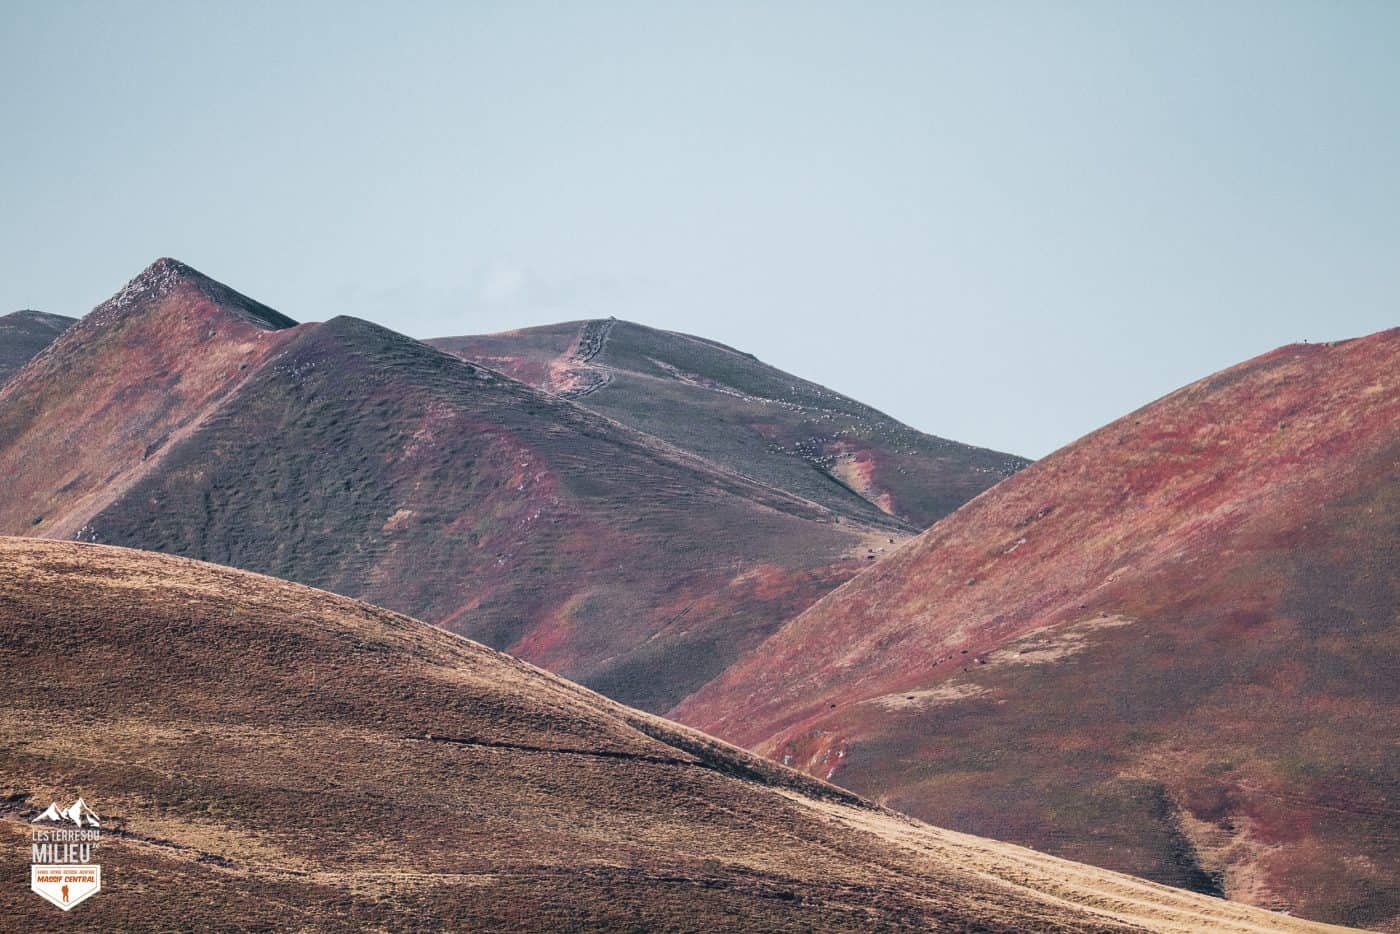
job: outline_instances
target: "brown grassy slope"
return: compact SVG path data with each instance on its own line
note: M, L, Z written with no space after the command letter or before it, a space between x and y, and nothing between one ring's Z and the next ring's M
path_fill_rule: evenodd
M554 393L565 395L592 409L759 481L820 503L845 516L868 520L882 511L922 529L1026 464L1025 459L929 436L836 392L765 365L752 356L703 338L607 319L566 323L489 335L435 339L429 343Z
M60 334L75 322L73 318L30 310L21 310L0 317L0 386L4 383L27 362L47 346Z
M90 516L161 457L167 444L200 420L278 345L294 322L170 259L155 262L113 297L70 328L0 388L0 475L7 481L0 502L0 533L68 537L80 529Z
M1397 457L1400 449L1400 329L1334 345L1286 347L1188 386L1046 458L972 503L812 607L671 715L939 824L1035 846L1080 860L1319 918L1395 928L1400 925L1400 738Z
M82 538L211 560L371 600L505 649L634 705L662 711L704 683L745 650L859 569L871 549L900 534L889 526L842 521L820 506L742 478L575 405L361 320L339 318L300 329L269 362L141 478L90 520Z
M8 925L30 929L58 921L73 929L361 929L988 930L1309 930L1308 924L921 825L657 718L630 710L506 656L397 614L300 586L179 558L76 543L0 538L0 736L1 912ZM103 891L65 915L26 890L28 819L49 801L81 794L103 817Z

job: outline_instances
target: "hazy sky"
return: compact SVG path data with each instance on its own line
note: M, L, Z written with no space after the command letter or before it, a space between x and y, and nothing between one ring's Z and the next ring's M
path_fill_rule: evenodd
M0 306L81 315L159 255L173 255L302 321L354 314L422 338L609 315L719 339L941 435L1037 457L1193 378L1286 342L1356 336L1400 322L1400 2L918 3L144 3L0 2Z

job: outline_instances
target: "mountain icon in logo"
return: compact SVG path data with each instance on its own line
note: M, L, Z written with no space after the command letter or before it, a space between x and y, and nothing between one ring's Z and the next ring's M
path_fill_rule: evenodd
M60 810L55 802L51 802L43 812L31 820L31 824L43 821L62 822L70 819L75 826L83 827L85 818L88 826L93 827L101 827L98 815L87 804L81 796L74 803L67 808Z

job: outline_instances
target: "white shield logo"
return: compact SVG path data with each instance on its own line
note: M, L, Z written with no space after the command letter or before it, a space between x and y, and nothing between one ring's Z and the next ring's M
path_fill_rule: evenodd
M101 889L101 873L99 865L31 865L31 890L66 912Z

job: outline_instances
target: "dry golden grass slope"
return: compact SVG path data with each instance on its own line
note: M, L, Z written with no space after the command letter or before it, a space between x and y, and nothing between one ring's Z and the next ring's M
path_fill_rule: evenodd
M1307 923L928 826L654 716L631 710L517 660L401 615L298 585L181 558L95 545L0 537L0 717L0 916L14 929L59 923L70 929L605 929L1318 930ZM80 794L103 815L103 891L65 915L25 889L30 818L49 801Z

